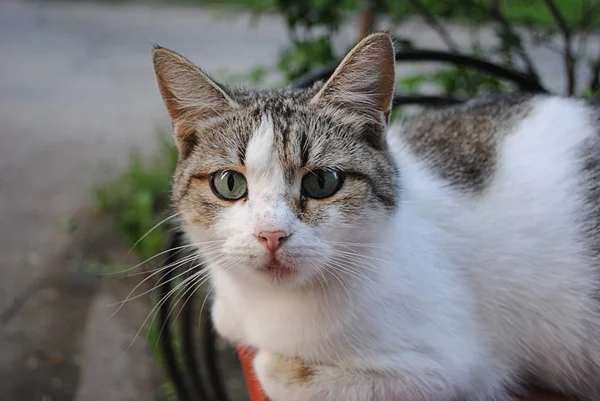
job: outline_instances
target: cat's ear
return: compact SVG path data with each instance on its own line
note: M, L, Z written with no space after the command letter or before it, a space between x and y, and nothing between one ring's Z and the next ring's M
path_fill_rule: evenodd
M192 118L199 120L216 117L237 106L235 102L226 91L190 61L177 53L155 45L153 52L153 65L161 95L171 118L175 121L182 118Z
M388 33L382 32L369 35L355 46L342 61L333 74L311 101L312 103L329 104L337 105L365 115L369 118L374 118L378 121L388 122L393 99L395 75L395 56L392 38Z
M173 122L173 133L179 154L184 158L188 156L196 145L198 132L197 127L202 125L202 121L220 116L238 106L227 92L190 61L173 51L156 46L153 51L153 64L160 92L169 114Z

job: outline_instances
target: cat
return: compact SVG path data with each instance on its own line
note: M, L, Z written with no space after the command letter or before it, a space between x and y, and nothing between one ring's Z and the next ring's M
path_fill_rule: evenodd
M153 50L153 62L160 92L172 122L179 159L173 183L173 200L187 237L205 260L214 290L212 317L217 332L228 341L257 348L254 366L259 381L272 401L502 401L524 390L524 381L586 400L600 400L600 109L587 100L540 94L488 95L456 106L425 112L397 124L389 124L395 81L394 47L390 34L378 32L366 37L348 53L329 80L306 90L283 89L262 91L236 90L221 86L183 56L159 46Z

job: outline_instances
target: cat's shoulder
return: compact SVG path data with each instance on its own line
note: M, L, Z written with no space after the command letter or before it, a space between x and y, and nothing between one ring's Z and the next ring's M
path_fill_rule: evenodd
M584 112L593 119L600 122L600 107L587 100L540 94L495 94L477 98L459 105L424 112L403 122L398 129L393 131L399 138L406 149L419 159L425 162L440 176L461 189L470 192L481 192L492 177L499 157L500 147L505 138L516 133L521 123L529 118L540 118L540 114L547 115L548 120L559 118L569 119L571 113Z

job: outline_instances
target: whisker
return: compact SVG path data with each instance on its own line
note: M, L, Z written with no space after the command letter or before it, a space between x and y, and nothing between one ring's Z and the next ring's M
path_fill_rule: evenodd
M373 265L373 261L369 260L362 255L349 253L336 253L334 250L333 254L335 257L333 261L337 260L338 262L342 261L362 271L376 272L380 271L382 267L377 267ZM378 266L389 266L391 262L382 260L377 260Z
M360 254L359 253L343 251L336 249L335 249L331 252L337 255L347 255L359 258L362 260L363 258L366 259L372 260L383 263L388 264L390 260L387 260L372 256Z
M339 272L360 280L372 282L372 279L357 267L351 265L338 263L332 263L328 265L330 266Z
M211 292L214 287L215 286L211 285L210 286L205 296L202 304L200 309L200 313L198 314L202 315L206 302L208 299Z
M338 274L335 270L328 269L327 272L331 274L340 284L342 289L346 295L347 299L350 299L351 297L348 287L347 283L343 278L343 277Z
M146 278L136 285L131 291L125 300L114 303L107 306L114 306L120 303L120 306L110 317L114 316L121 308L125 303L139 298L155 290L162 285L164 285L164 283L155 286L151 289L144 292L133 297L132 295L141 285L152 277L161 272L171 267L174 269L186 263L191 261L192 263L200 257L204 256L203 263L208 263L213 261L205 257L213 254L221 254L222 252L219 248L211 251L206 252L202 255L195 254L179 260L168 265L157 269L151 274ZM173 281L185 273L185 271L168 280L167 282Z
M143 293L139 294L124 301L120 301L123 303L131 301L139 298L158 289L161 286L178 278L187 273L191 270L196 269L196 268L201 265L197 265L188 269L174 277L162 283L158 284L151 289L148 290ZM202 274L208 274L206 270L201 270ZM118 304L120 303L115 303Z
M323 269L339 282L346 296L346 297L350 298L350 294L348 290L347 284L343 278L343 277L338 274L335 270L336 269L328 269L326 264ZM326 285L328 280L326 279L325 275L321 270L320 266L313 263L310 265L314 266L316 271L320 272L324 280L324 285Z
M342 261L351 265L359 269L368 271L373 272L378 272L381 268L377 268L371 264L372 262L360 259L351 255L346 255L340 254L336 255L336 259ZM381 265L386 266L389 264L387 263Z
M185 279L178 285L172 289L164 296L159 301L151 310L148 315L142 323L139 330L136 333L126 350L127 351L133 344L143 329L147 324L151 316L153 316L150 322L150 327L153 324L157 314L156 312L164 303L168 301L169 298L179 291L179 288L191 279L193 279L197 273L191 275Z
M185 306L194 294L203 284L209 277L208 273L207 275L200 275L193 280L189 283L185 284L185 288L179 291L183 292L182 293L178 300L175 301L170 309L164 322L159 332L158 337L160 338L165 328L165 326L176 307L179 302L189 293L189 294L182 304L172 322L177 322L180 315ZM172 327L170 332L172 335Z
M180 215L181 213L182 212L178 212L162 220L155 225L149 230L139 239L137 240L129 250L125 256L124 259L126 259L136 246L142 241L151 233L156 229L166 222Z
M181 252L184 248L188 248L195 245L191 244L189 245L185 245L172 248L163 251L153 256L146 259L145 261L141 262L134 266L126 269L115 272L112 272L104 274L101 273L100 275L115 275L120 274L136 269L146 263L160 256L172 251L178 250L178 252Z
M128 295L125 300L114 303L107 305L109 307L117 305L121 305L117 309L109 318L112 318L123 306L127 302L140 297L155 289L156 286L142 294L132 297L131 296L136 290L148 280L162 271L169 268L173 269L177 268L177 267L197 258L198 258L198 255L194 255L183 259L166 266L151 274L139 283L132 289ZM186 272L185 271L173 277L165 282L169 282L176 279ZM165 283L158 285L159 286Z
M348 247L366 248L381 249L386 249L390 248L386 245L378 244L369 244L361 243L347 242L333 241L329 241L327 242L331 245L338 245Z
M169 312L166 319L165 324L169 318L173 311L177 302L180 302L183 297L189 292L190 293L180 308L178 312L173 321L177 321L179 316L186 304L191 298L197 290L201 288L210 278L210 270L206 270L207 274L202 275L197 277L193 282L185 284L185 287L188 287L179 299L179 301L174 302L174 306ZM204 305L209 295L213 288L212 284L205 296L200 311L200 315L203 311ZM159 333L158 337L160 338L164 329L164 323ZM154 318L153 318L150 324L153 324ZM229 266L226 263L225 267ZM180 284L177 289L181 287ZM155 347L154 353L156 350L156 345Z
M362 278L368 279L368 277L364 275L364 273L359 270L354 266L350 264L332 261L326 265L332 267L338 271L349 275L355 278L360 279L364 279Z

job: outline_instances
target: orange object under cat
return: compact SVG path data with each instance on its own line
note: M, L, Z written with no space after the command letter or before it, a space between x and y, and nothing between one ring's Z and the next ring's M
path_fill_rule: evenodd
M268 397L264 393L254 373L252 366L252 360L255 354L253 350L243 347L238 347L238 351L248 391L250 397L250 401L269 401ZM514 401L573 401L571 398L546 395L539 395L541 396L529 397L521 397Z
M241 363L247 387L250 398L250 401L269 401L267 397L264 393L254 373L252 366L252 361L255 354L252 349L242 347L238 347L238 353Z

